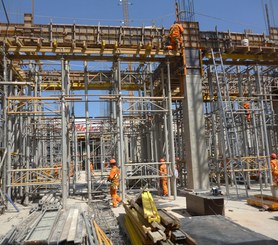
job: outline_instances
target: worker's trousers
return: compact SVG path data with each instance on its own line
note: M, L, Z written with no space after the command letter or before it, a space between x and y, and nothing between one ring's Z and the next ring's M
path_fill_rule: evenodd
M164 196L168 196L168 184L167 177L163 177L161 180L161 182L163 193Z
M273 182L274 185L278 186L278 170L276 170L272 172Z
M117 204L122 201L121 197L117 194L117 189L114 189L116 188L111 186L110 188L110 192L112 200L112 203L113 207L117 207Z

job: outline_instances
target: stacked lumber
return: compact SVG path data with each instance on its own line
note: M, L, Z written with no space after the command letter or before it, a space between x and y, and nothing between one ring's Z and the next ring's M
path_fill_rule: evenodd
M128 200L124 205L125 211L125 227L127 231L132 244L156 244L160 245L165 244L189 244L191 245L196 244L195 240L190 237L187 233L180 229L180 223L179 219L165 210L164 209L158 210L157 209L150 192L146 191L143 191L140 196L132 200Z

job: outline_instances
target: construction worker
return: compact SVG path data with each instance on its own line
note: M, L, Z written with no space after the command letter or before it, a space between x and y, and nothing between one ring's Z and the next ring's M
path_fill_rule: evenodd
M176 50L181 46L183 41L182 36L184 30L183 26L176 21L175 21L173 25L170 28L169 36L168 39L169 45L166 46L166 49L169 50Z
M111 182L110 188L110 192L112 200L112 204L115 209L118 205L119 202L120 204L122 200L120 197L117 193L117 189L119 188L120 182L119 184L120 175L120 171L118 167L116 165L116 160L111 158L110 163L111 168L109 176L107 180L110 182Z
M94 165L92 161L90 163L90 171L91 175L94 175Z
M245 102L243 106L246 111L245 114L246 114L246 118L247 122L250 122L251 120L250 105L248 102Z
M176 181L178 185L180 181L180 176L181 172L180 174L181 166L181 162L179 157L176 157L176 161L174 173L176 177Z
M278 186L278 170L277 155L274 153L272 153L271 156L271 163L270 161L272 174L273 181L273 185Z
M165 163L165 159L163 158L160 159L161 164L159 169L160 171L160 176L163 176L159 179L161 180L161 184L163 192L163 196L168 196L168 186L167 169L167 165Z
M57 163L56 165L55 163L53 167L54 169L54 178L57 179L58 179L59 175L59 171Z

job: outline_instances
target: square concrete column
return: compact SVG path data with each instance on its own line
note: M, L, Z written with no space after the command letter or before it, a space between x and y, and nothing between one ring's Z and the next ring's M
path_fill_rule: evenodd
M198 49L190 49L186 51L186 56L187 74L184 83L184 95L185 97L183 105L183 111L185 146L185 154L187 173L187 188L195 190L206 190L210 189L209 182L208 154L205 137L205 125L203 105L202 82L200 72L200 55Z

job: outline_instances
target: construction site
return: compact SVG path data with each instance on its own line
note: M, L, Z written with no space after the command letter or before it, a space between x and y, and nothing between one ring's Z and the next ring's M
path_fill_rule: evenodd
M95 245L187 244L192 245L227 244L270 245L278 243L278 153L278 28L274 21L273 1L263 1L261 10L266 19L267 29L265 33L255 33L250 30L240 32L213 30L204 32L195 18L194 0L178 0L168 1L169 9L173 11L172 23L168 26L136 26L130 21L128 0L120 0L118 10L124 18L120 25L85 24L48 22L38 23L35 10L36 1L32 0L29 11L21 14L21 21L13 22L9 10L9 1L1 0L0 51L0 244L82 244Z

